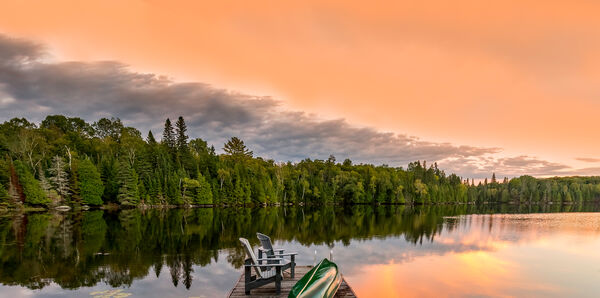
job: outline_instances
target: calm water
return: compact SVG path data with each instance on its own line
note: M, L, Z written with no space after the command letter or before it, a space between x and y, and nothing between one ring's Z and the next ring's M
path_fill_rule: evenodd
M258 242L254 234L258 231L271 235L277 245L300 253L298 264L311 264L333 252L333 258L349 283L360 297L488 296L555 297L597 297L600 293L600 219L599 206L546 206L542 207L508 206L432 206L417 208L398 206L370 207L366 206L311 208L296 208L226 209L89 211L81 213L52 213L0 214L0 297L36 296L47 297L135 297L224 297L239 277L244 256L237 237L246 237L256 246Z

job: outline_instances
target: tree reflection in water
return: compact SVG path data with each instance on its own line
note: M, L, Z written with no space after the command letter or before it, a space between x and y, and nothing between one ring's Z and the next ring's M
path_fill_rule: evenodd
M105 211L99 210L65 213L52 212L38 213L0 214L0 283L7 285L18 285L33 289L40 289L54 282L64 289L76 289L82 287L90 287L102 282L114 287L130 286L134 280L147 276L151 270L159 276L163 270L168 270L174 285L182 284L189 289L192 284L193 265L204 266L218 260L220 250L227 250L227 261L237 268L243 265L244 253L238 243L238 237L246 237L255 245L259 244L254 233L261 232L269 235L275 240L295 241L303 245L327 245L331 247L337 240L347 246L351 240L393 237L403 237L407 242L417 245L426 241L431 241L440 233L444 217L477 213L513 213L585 211L596 206L570 205L512 205L502 206L448 205L408 207L402 206L369 206L360 205L347 207L335 206L305 207L231 208L166 209ZM445 229L457 228L458 221L445 220Z

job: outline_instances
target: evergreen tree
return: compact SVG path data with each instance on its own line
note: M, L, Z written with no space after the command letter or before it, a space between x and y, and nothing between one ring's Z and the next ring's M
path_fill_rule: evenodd
M9 194L7 190L1 182L0 184L0 204L5 204L10 203L10 198Z
M167 118L164 125L162 144L166 145L168 149L174 149L176 145L176 143L174 129L169 118Z
M176 145L179 151L183 151L187 149L187 144L188 136L186 135L187 127L185 123L184 118L180 115L176 123Z
M197 180L188 178L186 177L187 178L183 178L182 183L183 187L182 192L182 196L184 204L190 204L193 202L193 198L196 191L199 186L199 184Z
M181 179L175 175L170 175L166 181L165 190L165 194L167 198L168 203L174 205L180 205L184 203L181 195L180 186L179 188Z
M213 202L213 196L210 184L206 181L205 177L199 173L198 176L198 187L196 191L195 203L198 204L212 204Z
M22 187L25 198L25 202L32 205L47 205L51 203L50 199L47 198L43 190L40 186L38 182L28 168L24 164L19 161L14 162L15 169L18 175L19 182Z
M44 191L47 195L49 194L52 186L50 184L45 176L45 174L40 165L38 168L38 177L40 182L40 186Z
M40 187L44 190L44 192L49 199L50 199L53 205L59 204L60 198L57 192L53 189L52 190L52 186L46 177L45 174L44 170L39 165L38 170L38 174Z
M147 143L152 146L157 144L155 137L154 138L153 134L151 130L149 130L147 138Z
M138 179L138 191L141 204L146 204L146 203L148 200L148 192L142 179Z
M136 206L139 202L138 182L138 178L137 174L128 162L124 161L119 162L119 166L118 179L119 183L118 200L121 205L130 206Z
M101 178L104 186L104 191L102 197L103 202L107 203L108 202L118 203L118 195L120 186L120 182L118 178L119 174L119 162L112 158L106 157L101 160L98 166L101 174Z
M69 170L68 168L69 183L70 201L77 205L81 205L82 202L81 197L81 191L79 177L79 162L76 158L76 160L71 160Z
M56 191L60 197L61 200L63 200L68 196L69 192L69 181L67 173L65 169L66 165L62 157L55 155L52 160L52 164L48 171L51 174L49 179L53 186Z
M103 203L102 199L102 195L104 191L104 187L101 178L100 174L97 169L91 161L87 159L84 159L79 162L78 172L79 174L79 179L81 187L81 196L83 204L96 205L100 205Z
M252 157L253 153L253 152L249 150L246 146L243 141L236 137L232 137L224 146L224 151L229 155L236 157Z

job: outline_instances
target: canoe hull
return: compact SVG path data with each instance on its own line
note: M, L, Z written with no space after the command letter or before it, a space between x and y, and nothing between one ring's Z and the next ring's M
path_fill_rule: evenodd
M299 280L289 293L288 298L330 298L334 296L341 284L342 279L336 264L326 259L324 259Z

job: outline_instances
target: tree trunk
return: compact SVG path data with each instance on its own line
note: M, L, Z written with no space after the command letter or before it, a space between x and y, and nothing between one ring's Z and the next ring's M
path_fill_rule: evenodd
M69 158L69 170L72 171L72 156L71 151L69 147L65 145L66 150Z

